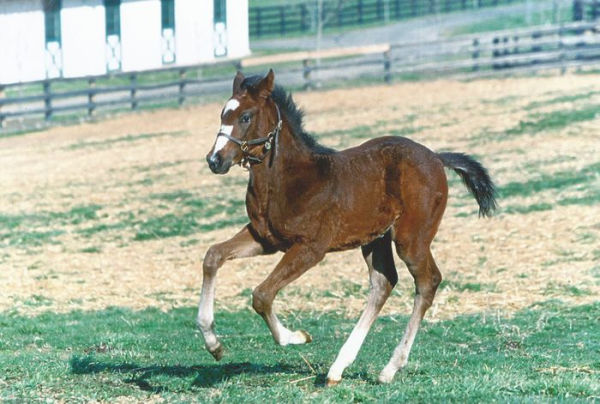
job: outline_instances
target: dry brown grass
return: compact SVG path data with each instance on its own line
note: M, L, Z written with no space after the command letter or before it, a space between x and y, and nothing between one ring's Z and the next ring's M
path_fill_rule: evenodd
M0 239L0 309L32 314L42 311L94 310L116 305L137 308L156 306L168 309L174 306L196 304L201 283L201 258L210 244L234 235L237 227L146 241L134 241L136 226L119 228L83 237L78 230L98 223L119 224L127 213L148 217L172 213L177 204L156 202L151 196L158 193L188 191L207 198L225 196L234 200L243 200L245 171L236 168L229 174L233 179L210 175L203 158L213 142L221 105L209 104L181 109L145 112L100 122L48 130L23 136L0 139L0 214L17 216L67 211L75 206L98 204L98 218L85 223L60 223L63 233L40 245L25 246ZM479 156L499 185L536 179L545 174L579 170L600 160L600 121L599 117L541 133L506 137L502 133L531 118L531 113L546 114L600 103L600 92L569 102L547 102L557 97L600 91L599 76L572 75L561 77L490 80L471 82L437 81L297 94L296 101L307 110L306 129L319 133L365 125L378 128L381 135L393 130L414 129L410 137L436 150L464 151ZM575 187L548 190L524 196L514 195L499 201L504 206L550 203L553 209L519 214L501 213L490 221L476 218L474 202L454 179L449 205L433 249L447 282L438 295L429 319L447 318L457 314L493 310L510 312L553 297L577 304L596 299L600 290L598 274L600 219L597 206L584 204L558 205L561 198L581 195L589 190ZM366 302L367 272L358 251L333 254L282 293L278 301L279 310L342 310L354 316ZM249 304L248 292L268 274L281 255L227 263L219 275L217 295L219 307L233 309ZM412 281L399 261L400 283L383 312L408 312L412 304ZM323 144L334 145L359 143L362 139L340 136L322 137ZM35 231L53 231L56 221L39 224ZM0 228L0 234L31 230L18 227L12 229ZM598 174L585 185L600 189ZM542 103L534 112L526 108L534 102Z

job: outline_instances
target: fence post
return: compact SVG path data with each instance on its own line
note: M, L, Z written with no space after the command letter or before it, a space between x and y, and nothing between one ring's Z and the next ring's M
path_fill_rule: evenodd
M363 0L358 0L357 6L358 22L360 24L364 23L363 22Z
M559 42L558 47L560 51L560 56L559 56L561 68L560 71L561 75L564 75L566 72L566 55L565 53L563 40L564 30L562 26L559 29L558 33L559 37Z
M583 0L574 0L573 3L573 20L576 21L582 21L584 18L584 4Z
M48 79L43 82L44 97L45 111L45 120L48 121L52 118L52 104L51 83Z
M2 110L3 104L1 103L4 98L5 94L5 87L1 85L0 86L0 128L3 128L4 126L4 120L5 118L3 114L2 115Z
M310 59L304 59L302 63L303 67L303 71L304 87L305 90L309 90L313 88L314 86L311 78L311 74L312 68L310 64Z
M394 5L395 9L394 14L394 18L396 19L400 19L401 14L400 13L400 4L399 0L395 0ZM415 5L414 4L414 0L411 0L411 6Z
M179 72L179 93L178 102L179 106L183 105L185 101L185 94L186 78L186 74L187 72L185 68L182 68Z
M89 78L88 81L88 116L92 117L95 113L95 95L96 79L94 78Z
M479 70L478 59L480 55L479 43L479 39L475 38L472 43L473 47L472 60L473 58L473 71L477 71Z
M301 18L300 28L302 32L306 32L308 30L308 26L306 22L306 19L308 14L307 10L307 6L305 3L301 3L303 4L300 4Z
M137 77L136 73L132 73L130 76L130 92L131 108L132 110L136 110L138 105L138 103L136 99L137 89Z
M259 7L257 8L256 9L256 36L258 39L261 35L261 8Z
M391 49L387 49L383 54L384 64L384 79L385 83L391 83L392 78L391 69Z

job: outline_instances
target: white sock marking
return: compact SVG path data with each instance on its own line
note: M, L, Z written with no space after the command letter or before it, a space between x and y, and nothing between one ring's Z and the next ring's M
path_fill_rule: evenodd
M327 377L331 380L337 381L341 380L343 372L351 363L353 363L365 339L369 329L368 327L356 327L351 333L348 339L341 349L334 363L329 370Z
M279 335L279 345L284 346L291 344L303 344L307 342L306 337L302 332L298 331L291 331L285 327L277 320L276 324Z

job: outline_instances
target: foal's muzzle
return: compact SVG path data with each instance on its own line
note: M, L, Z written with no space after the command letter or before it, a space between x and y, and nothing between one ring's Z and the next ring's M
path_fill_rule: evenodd
M225 164L221 156L217 153L207 155L206 159L208 163L210 169L213 173L218 174L224 174L228 172L231 164Z

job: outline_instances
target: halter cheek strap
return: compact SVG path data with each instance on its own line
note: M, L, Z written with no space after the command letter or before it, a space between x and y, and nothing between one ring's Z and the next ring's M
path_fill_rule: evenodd
M273 147L274 142L276 146L279 140L277 139L282 127L282 122L279 108L276 103L274 103L277 114L277 124L275 128L265 136L256 139L246 140L241 140L230 135L221 132L217 134L217 137L222 136L239 145L243 155L240 165L246 168L248 168L253 165L262 163L267 155ZM264 151L263 155L261 157L257 157L250 154L250 146L263 145Z

